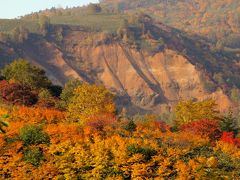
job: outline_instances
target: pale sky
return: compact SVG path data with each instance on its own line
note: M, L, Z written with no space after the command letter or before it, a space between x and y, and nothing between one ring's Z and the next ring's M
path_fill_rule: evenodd
M34 12L48 8L55 7L60 7L58 6L64 7L69 6L67 7L79 6L86 5L84 4L95 3L99 1L97 0L0 0L0 19L4 19L17 18L18 16L22 16L29 13Z

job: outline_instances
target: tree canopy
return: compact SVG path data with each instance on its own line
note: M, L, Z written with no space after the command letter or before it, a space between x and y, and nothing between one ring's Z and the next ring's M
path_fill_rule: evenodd
M194 121L198 120L207 119L212 120L217 119L218 115L218 111L216 111L216 104L214 100L210 99L206 100L200 101L199 102L195 102L191 100L186 101L182 101L177 104L175 108L176 117L176 121L177 125L180 125L188 123Z
M1 72L2 76L4 76L8 81L10 80L21 84L26 85L32 88L33 89L44 88L48 88L51 84L50 80L47 77L45 73L45 71L34 65L23 59L19 59L12 62L12 63L4 67Z
M85 83L77 87L74 92L74 96L72 97L68 106L68 118L69 120L78 122L83 123L87 121L92 115L95 115L103 113L114 113L116 109L115 107L114 100L114 96L104 87L103 86L91 85Z
M69 102L69 100L73 97L74 93L74 90L79 86L83 83L82 82L78 80L74 79L75 80L70 80L65 84L62 92L60 96L63 101L68 102Z

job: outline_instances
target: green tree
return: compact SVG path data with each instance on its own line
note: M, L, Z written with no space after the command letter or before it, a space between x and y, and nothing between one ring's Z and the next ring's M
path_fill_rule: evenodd
M62 86L58 85L55 85L53 84L48 88L51 94L55 97L60 97L61 94L63 89Z
M29 86L30 87L33 89L44 88L48 88L51 84L45 73L45 71L30 63L25 60L21 59L13 61L11 64L10 64L4 67L4 69L2 69L1 73L6 79L7 80L11 80L18 83Z
M34 148L25 150L24 153L24 158L23 158L26 162L30 163L35 166L39 166L41 161L44 160L44 156L42 151L39 149L41 148L35 147Z
M133 120L131 119L130 119L127 124L123 126L124 129L130 132L134 132L136 130L137 126Z
M77 87L74 92L74 96L72 97L68 106L68 119L71 121L79 122L81 123L85 123L92 116L103 113L115 113L116 109L114 102L114 96L104 87L103 86L91 85L85 83L80 86Z
M77 87L81 85L83 83L79 80L75 79L74 80L70 80L65 84L61 94L60 96L61 100L62 100L68 104L68 103L73 96L74 96L74 91Z
M216 105L217 105L214 100L210 99L206 100L200 101L199 102L195 102L191 100L186 101L182 101L177 104L175 108L176 122L177 125L180 125L188 123L193 121L205 119L214 120L219 118L219 113L216 109Z
M227 132L232 132L236 135L237 135L239 130L237 122L237 118L234 117L232 112L228 112L228 114L222 117L220 122L221 130Z
M48 134L43 131L42 130L39 126L33 125L25 125L24 127L20 129L19 138L23 141L25 146L33 145L44 144L49 144L50 142L50 138Z

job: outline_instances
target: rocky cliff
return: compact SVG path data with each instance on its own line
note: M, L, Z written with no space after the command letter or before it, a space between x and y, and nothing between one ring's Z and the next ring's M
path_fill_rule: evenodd
M17 57L22 57L40 66L45 69L48 75L54 82L63 85L68 79L76 78L91 83L103 84L110 90L118 95L117 101L120 107L131 107L129 113L160 112L170 111L174 104L182 99L195 99L200 100L208 98L213 98L217 100L221 110L228 108L231 104L230 100L224 93L222 89L218 88L212 92L208 92L204 86L202 78L204 72L197 67L189 57L179 52L177 47L173 49L174 41L169 41L169 45L153 54L132 48L121 41L115 40L103 43L101 38L101 34L81 31L67 31L61 43L48 39L40 37L33 37L24 43L13 46L9 45L2 45L1 48L2 61L2 65ZM176 46L183 46L180 42Z

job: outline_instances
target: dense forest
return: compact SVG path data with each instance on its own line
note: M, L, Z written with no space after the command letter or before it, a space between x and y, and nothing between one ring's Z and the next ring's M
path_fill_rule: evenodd
M63 89L52 84L45 75L44 71L24 60L18 60L1 70L3 80L0 83L1 106L0 111L1 118L0 163L0 176L4 179L144 179L148 178L165 179L211 178L218 179L230 179L239 178L240 158L239 150L240 144L238 118L231 112L223 114L216 110L216 102L210 99L199 102L189 101L180 101L175 108L175 121L167 123L163 121L164 117L153 115L138 116L130 117L123 113L119 114L116 110L114 95L102 86L90 85L78 80L72 80L66 83Z
M81 179L163 179L240 179L240 30L240 2L236 0L114 0L101 0L99 3L70 8L52 8L33 13L14 19L0 19L0 166L0 179L58 179L62 180Z

